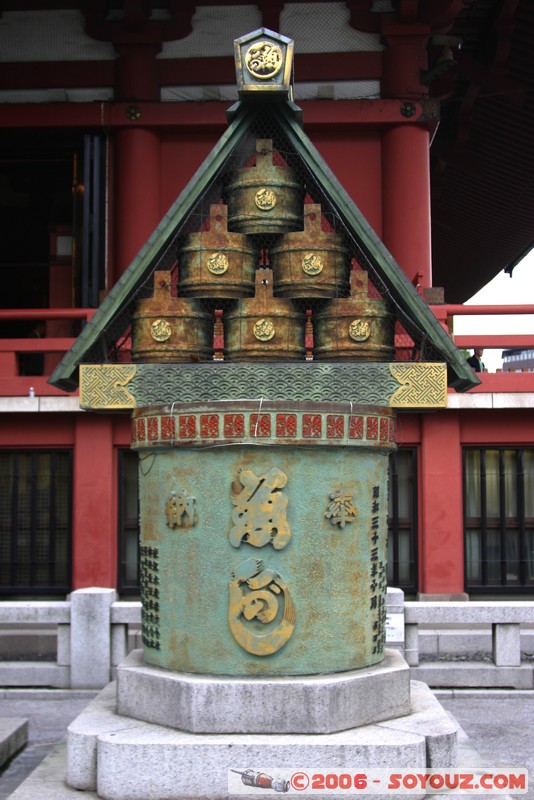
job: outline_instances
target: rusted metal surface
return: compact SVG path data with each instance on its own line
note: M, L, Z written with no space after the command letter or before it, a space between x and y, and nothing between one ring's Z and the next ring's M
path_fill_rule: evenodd
M347 298L337 298L330 301L315 315L314 327L315 343L315 355L318 360L335 360L347 358L357 361L394 361L394 324L393 317L386 302L368 296L368 288L367 273L361 270L352 270L351 275L351 296Z
M289 167L273 165L273 148L272 141L267 139L258 139L256 143L256 165L252 167L244 167L236 172L225 191L228 205L228 230L249 234L280 234L289 231L301 230L303 226L303 207L304 191Z
M171 293L171 272L157 271L154 274L154 292L151 298L140 300L132 317L133 344L132 349L132 360L145 363L178 362L211 359L213 354L213 315L202 307L200 301L190 298L173 297Z
M223 204L211 205L209 229L190 234L179 251L179 294L185 297L212 298L239 298L254 295L255 273L259 258L251 239L240 233L230 233L227 229L227 206Z
M256 274L256 293L254 298L246 298L237 302L236 306L225 314L225 352L227 360L244 361L252 359L273 360L304 359L305 353L305 314L297 309L291 300L283 298L273 298L272 269L259 269Z
M320 204L305 204L304 209L304 231L286 233L269 252L270 264L273 272L274 296L296 298L331 298L348 294L349 288L350 258L341 235L323 230Z

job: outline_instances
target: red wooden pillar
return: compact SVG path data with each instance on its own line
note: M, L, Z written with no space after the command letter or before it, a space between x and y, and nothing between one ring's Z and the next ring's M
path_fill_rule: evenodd
M418 282L424 287L432 286L431 261L431 224L429 150L429 131L420 125L407 123L392 126L384 132L382 142L382 164L383 240L410 280L419 272L422 277Z
M160 205L160 142L158 134L154 131L137 127L119 129L116 134L114 148L114 206L113 227L114 249L114 270L113 283L117 280L127 267L161 220Z
M117 485L113 441L113 422L110 415L82 414L76 417L75 435L73 487L73 567L72 571L73 589L95 586L104 587L115 587L117 579Z
M405 18L400 24L390 15L382 15L382 41L387 45L383 55L382 97L398 98L399 105L415 116L412 121L390 127L383 134L382 151L383 240L411 281L419 273L421 277L418 282L424 287L432 286L431 263L431 220L430 203L429 132L425 126L414 121L421 112L419 101L428 94L428 88L421 83L423 72L427 66L426 48L430 32L427 26L410 19L409 4L405 4Z
M459 413L446 411L421 415L422 435L421 439L420 490L421 527L420 534L420 591L425 594L459 594L464 592L464 551L462 490L462 462Z

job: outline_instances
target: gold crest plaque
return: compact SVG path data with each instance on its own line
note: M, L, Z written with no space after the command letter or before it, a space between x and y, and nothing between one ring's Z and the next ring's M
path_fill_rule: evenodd
M304 272L308 275L313 276L317 275L321 273L323 269L323 262L322 258L318 255L313 253L308 253L303 257L302 264L302 268Z
M157 319L152 323L151 328L151 334L152 338L156 341L161 342L167 341L170 337L172 333L172 328L169 322L165 320L161 319Z
M350 338L357 342L361 342L366 341L369 337L371 332L371 328L369 322L361 319L356 319L350 324L349 329L349 334Z
M256 193L255 198L255 203L258 208L263 211L268 211L274 208L276 204L276 197L275 193L271 190L263 188Z
M208 270L213 274L218 275L224 274L228 269L228 260L227 256L223 253L214 253L208 258L207 265Z
M274 337L275 333L275 329L274 324L270 320L262 318L255 323L254 328L254 334L255 338L261 341L269 341Z
M276 76L282 68L284 61L282 50L276 43L263 40L255 43L249 48L245 56L245 65L250 74L254 77L260 80L269 80Z

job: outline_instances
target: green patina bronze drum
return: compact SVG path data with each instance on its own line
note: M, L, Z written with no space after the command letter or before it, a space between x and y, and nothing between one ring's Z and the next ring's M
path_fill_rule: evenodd
M146 363L187 362L193 360L207 360L213 358L213 342L214 316L195 299L176 297L172 295L172 279L171 272L157 270L154 274L154 289L153 296L138 302L132 318L132 361Z
M149 664L183 672L244 676L277 676L337 672L370 666L382 661L385 638L387 503L387 456L394 448L394 416L388 408L342 404L262 402L258 401L203 403L139 409L133 413L133 445L140 457L141 574L144 659Z
M321 222L325 219L318 204L305 204L304 209L304 231L285 233L269 251L270 265L273 271L274 296L296 298L331 298L348 295L349 289L350 260L348 252L341 235L332 231L324 230Z
M306 315L288 298L273 298L273 277L271 269L259 269L256 274L256 293L254 298L246 298L237 302L235 306L227 311L224 316L225 342L225 356L230 361L262 360L267 361L286 360L305 360L305 333Z
M361 270L352 270L351 275L351 297L336 298L326 303L314 316L314 354L318 361L333 361L344 359L366 362L393 361L395 353L394 330L394 318L388 305L383 299L368 296L368 274Z
M258 139L256 143L256 164L239 170L233 175L226 189L225 194L228 206L228 227L230 231L236 231L245 234L280 234L290 231L301 230L303 226L303 209L304 191L289 167L273 163L273 145L270 139Z
M231 233L227 231L227 206L220 204L211 206L209 222L209 229L190 234L183 243L178 251L179 267L179 292L181 296L220 299L245 297L254 295L255 272L259 259L258 253L250 238L240 233Z

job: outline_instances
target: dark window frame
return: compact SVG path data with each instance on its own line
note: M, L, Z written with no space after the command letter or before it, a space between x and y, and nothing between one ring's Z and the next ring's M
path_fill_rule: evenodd
M471 594L506 593L519 594L532 594L534 590L534 576L528 579L527 534L528 530L534 528L534 518L527 518L525 512L525 483L524 462L525 452L534 452L534 448L500 445L479 447L472 446L464 447L462 453L463 503L464 559L465 591ZM479 516L468 516L468 485L467 466L468 453L479 452L480 506ZM498 516L488 514L487 459L488 452L496 452L498 456ZM515 453L516 480L515 499L517 514L513 516L506 516L506 472L505 453ZM509 530L517 531L518 580L509 580L507 544L507 534ZM472 565L469 559L468 533L472 531L480 531L480 558L476 565L480 575L480 580L469 577ZM492 532L497 532L500 562L499 568L500 582L492 580L489 574L491 567L490 551L491 543L488 541Z
M125 482L125 459L129 458L137 460L138 456L136 452L126 448L119 448L117 453L118 487L118 531L117 588L120 593L126 595L140 595L139 580L139 499L137 495L137 513L134 527L133 518L127 518L126 513ZM137 543L137 578L135 582L126 577L126 556L127 534L136 529Z
M418 452L416 447L403 447L390 454L389 461L389 490L391 515L388 514L388 535L389 545L388 550L393 552L393 558L388 560L388 585L401 589L408 594L415 594L418 590L418 549L419 527L418 498ZM398 467L399 457L411 459L412 488L410 502L412 514L411 518L399 519L399 474ZM410 577L408 581L401 579L400 574L400 534L402 530L409 531L410 553Z
M73 484L72 473L73 453L71 448L5 448L0 451L0 456L13 455L13 466L11 494L10 501L6 498L6 505L10 502L10 514L6 513L5 519L11 518L9 537L9 581L0 583L0 596L35 595L64 595L72 590L73 495ZM49 472L50 478L48 492L49 527L48 532L48 579L46 583L40 583L38 577L38 521L37 517L38 487L37 457L45 455L50 457ZM19 496L20 456L31 456L30 480L31 484L29 517L30 521L27 569L29 574L28 582L19 580L20 557L21 543L21 528ZM65 557L62 564L57 563L57 537L58 527L57 514L59 489L54 479L57 473L57 456L66 456L66 473L68 477L67 492L62 501L66 503L65 510ZM64 573L67 580L63 581L56 577L61 569Z

